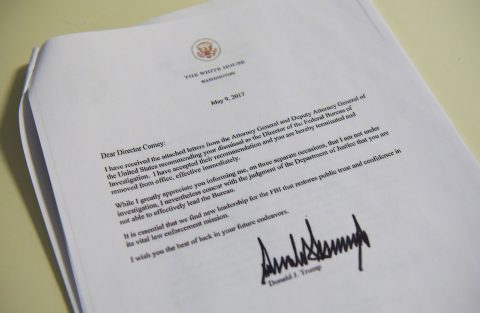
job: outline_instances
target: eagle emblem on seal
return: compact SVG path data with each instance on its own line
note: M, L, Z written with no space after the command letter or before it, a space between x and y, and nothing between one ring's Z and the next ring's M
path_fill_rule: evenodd
M195 57L196 58L203 61L210 61L216 59L220 53L220 47L218 43L214 40L212 39L204 38L199 40L198 40L193 44L192 48L192 52Z

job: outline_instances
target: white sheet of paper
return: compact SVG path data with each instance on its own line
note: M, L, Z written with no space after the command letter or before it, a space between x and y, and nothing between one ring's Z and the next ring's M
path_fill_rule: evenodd
M302 7L284 0L237 3L224 10L162 25L69 36L51 40L42 48L28 94L56 199L84 312L222 312L293 311L318 312L318 302L324 311L373 312L474 312L477 306L479 241L475 235L478 213L480 178L478 167L435 100L368 1L302 1ZM335 256L313 251L318 260L288 263L280 273L268 267L267 250L271 261L295 257L292 240L301 251L301 237L311 241L307 220L316 239L327 241L355 236L362 245ZM200 59L194 43L200 38L212 38L217 42L213 61ZM139 164L146 160L151 168L143 172ZM355 226L352 214L356 216L365 236ZM115 192L122 188L135 186L135 191ZM135 178L135 182L123 184L124 178ZM148 196L155 199L136 205ZM172 159L179 162L161 166ZM139 174L124 172L130 168Z

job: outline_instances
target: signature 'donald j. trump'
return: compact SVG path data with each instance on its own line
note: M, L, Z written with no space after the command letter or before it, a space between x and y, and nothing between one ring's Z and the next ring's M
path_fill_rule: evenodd
M300 237L300 248L298 248L294 237L291 233L289 236L293 254L276 257L271 258L264 244L259 237L258 240L262 254L262 274L261 283L265 285L265 281L269 276L279 274L284 270L291 268L302 267L308 265L311 261L321 262L322 260L331 258L339 254L345 253L356 248L358 251L358 267L359 271L363 271L362 260L362 248L363 244L370 248L370 242L367 232L362 229L355 215L352 216L355 227L355 232L350 235L342 236L329 241L325 240L318 240L314 235L308 219L304 220L309 234L309 238Z

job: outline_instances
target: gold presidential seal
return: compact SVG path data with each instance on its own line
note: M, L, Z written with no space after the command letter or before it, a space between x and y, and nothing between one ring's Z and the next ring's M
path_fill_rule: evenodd
M214 40L208 38L204 38L196 41L192 46L192 52L195 58L202 61L211 61L215 59L219 56L221 50L219 44Z

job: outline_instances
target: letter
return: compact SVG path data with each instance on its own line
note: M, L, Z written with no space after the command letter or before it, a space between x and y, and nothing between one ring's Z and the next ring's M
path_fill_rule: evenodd
M29 166L44 164L45 185L33 174L34 186L41 204L50 200L54 208L43 210L49 233L61 272L66 278L67 291L81 312L147 313L156 312L194 313L257 312L424 312L428 313L473 312L480 309L480 229L480 168L370 1L330 0L227 0L214 2L177 22L57 37L43 46L27 91L40 157ZM22 250L23 228L4 236L8 244ZM10 210L10 202L2 198L2 212ZM11 217L2 215L3 222L15 224ZM36 142L27 139L26 151ZM454 43L446 42L448 50Z

